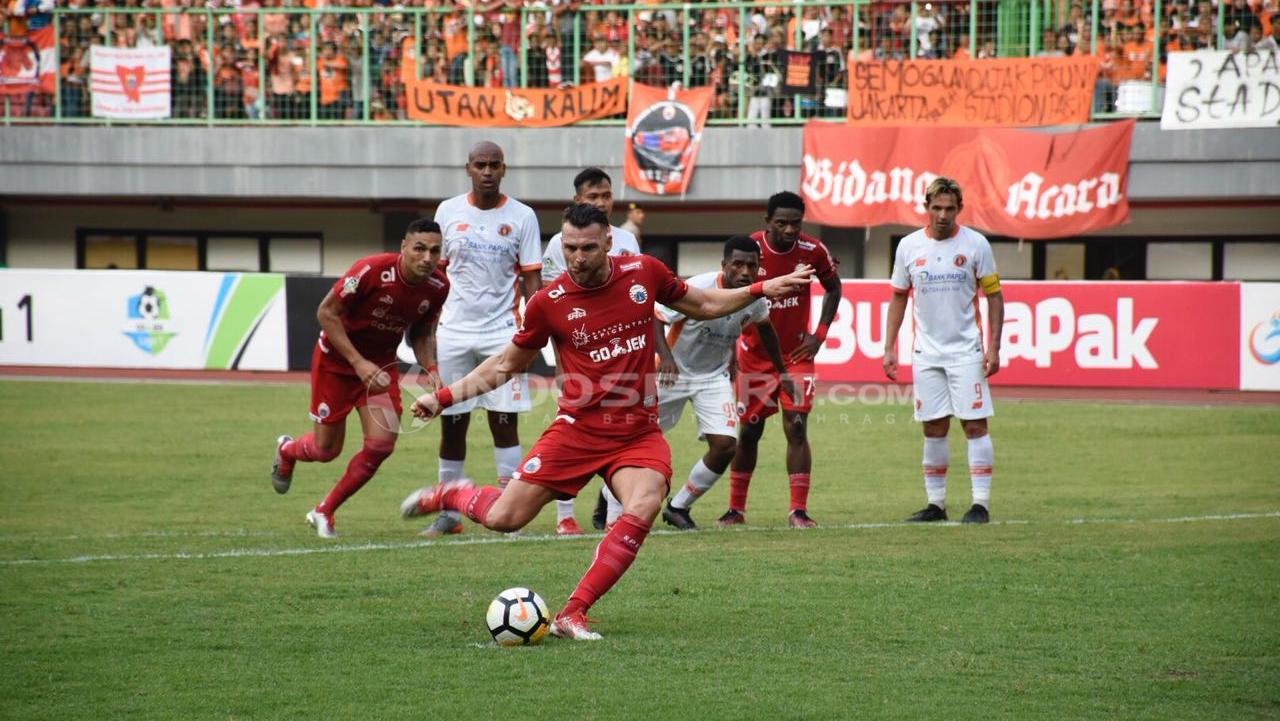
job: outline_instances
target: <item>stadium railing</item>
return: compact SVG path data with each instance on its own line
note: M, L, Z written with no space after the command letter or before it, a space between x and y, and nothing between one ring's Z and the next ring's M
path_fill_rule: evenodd
M843 118L849 61L870 59L1024 57L1088 53L1102 58L1093 118L1158 116L1162 100L1162 72L1171 42L1178 48L1227 48L1225 3L1199 2L1193 7L1156 0L1090 0L1085 8L1077 0L769 1L591 6L557 17L550 10L526 8L493 14L452 8L360 7L220 9L210 8L58 8L45 17L54 27L55 92L3 96L4 123L157 124L420 124L406 119L404 81L417 77L459 85L541 87L587 83L596 68L583 62L594 47L613 65L607 72L650 84L714 85L718 88L709 123L717 125L794 125L812 118ZM170 45L172 117L156 121L95 119L90 113L89 52L93 45L124 47ZM784 94L780 91L781 50L806 50L820 52L816 93ZM621 124L620 116L591 124Z

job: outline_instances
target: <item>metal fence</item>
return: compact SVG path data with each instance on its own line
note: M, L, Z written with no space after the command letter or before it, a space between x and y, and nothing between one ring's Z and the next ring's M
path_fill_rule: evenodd
M168 45L171 49L171 118L154 122L166 124L273 124L406 123L405 82L423 78L459 85L502 87L557 87L621 76L652 85L715 86L711 124L796 124L812 117L843 118L848 64L855 60L1018 57L1093 54L1101 60L1093 112L1096 118L1159 114L1164 69L1169 49L1225 48L1248 40L1249 22L1235 8L1205 0L965 0L854 2L772 1L586 6L566 12L514 1L493 12L434 7L265 7L250 9L120 7L58 8L45 19L54 27L57 74L54 92L4 96L5 123L120 123L90 116L89 58L92 46L137 47ZM815 93L787 94L780 91L781 50L818 52L818 80ZM7 22L11 34L23 23ZM620 117L594 123L622 123Z

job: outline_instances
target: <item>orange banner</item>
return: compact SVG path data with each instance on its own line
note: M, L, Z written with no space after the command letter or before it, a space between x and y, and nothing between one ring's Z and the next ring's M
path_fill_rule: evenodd
M968 60L878 61L854 62L849 69L847 117L848 123L865 126L953 126L1020 127L1077 124L1088 122L1098 67L1096 57L1060 57Z
M614 78L608 81L561 89L477 88L441 84L426 80L409 81L406 85L407 112L411 119L436 124L471 127L549 127L569 125L583 120L596 119L622 113L625 108L627 78Z
M1041 239L1074 236L1128 222L1127 184L1133 119L1073 132L1058 133L996 128L858 128L813 121L804 126L801 194L807 201L806 221L840 227L860 227L887 224L922 226L926 221L924 194L930 182L940 175L954 179L961 185L964 203L959 222L985 231L1016 238Z
M626 185L646 193L661 195L684 194L689 185L714 91L712 87L679 90L636 84L632 88L625 134L624 175Z

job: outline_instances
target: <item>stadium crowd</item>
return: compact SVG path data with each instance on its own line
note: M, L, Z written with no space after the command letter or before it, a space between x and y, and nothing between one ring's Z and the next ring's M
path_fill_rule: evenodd
M366 96L370 120L405 119L405 82L416 76L450 84L495 87L554 87L624 76L655 86L676 82L717 88L711 117L842 116L849 60L902 59L916 58L1083 55L1093 51L1101 58L1096 110L1109 111L1122 82L1149 80L1154 66L1163 77L1168 52L1220 47L1236 51L1275 48L1280 41L1275 0L1232 0L1222 9L1212 0L1172 0L1156 19L1152 0L1100 0L1096 52L1090 3L1062 0L1055 18L1048 18L1038 40L997 47L997 2L922 2L890 2L822 5L753 3L745 12L713 2L694 2L688 11L666 9L619 11L594 0L416 0L397 4L374 0L66 0L59 8L128 10L63 14L58 34L63 117L88 115L89 48L96 43L121 47L172 46L173 116L199 119L209 114L208 85L212 82L214 117L230 119L309 119L314 102L318 119L364 119ZM0 0L8 38L49 22L54 0ZM801 95L782 92L785 50L818 52L815 90ZM51 96L28 98L25 114L50 114ZM364 67L364 23L368 23L368 74ZM345 8L368 8L367 21ZM1152 63L1159 33L1159 63Z

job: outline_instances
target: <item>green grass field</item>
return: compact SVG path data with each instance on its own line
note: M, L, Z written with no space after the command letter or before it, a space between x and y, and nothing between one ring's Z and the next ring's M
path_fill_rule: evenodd
M811 429L816 460L810 510L822 529L785 530L786 490L781 433L771 426L755 478L745 530L653 534L628 575L592 611L606 640L592 645L550 639L539 647L509 650L490 645L482 617L490 597L507 586L528 585L559 607L585 569L597 538L551 539L552 508L515 540L473 528L447 541L425 542L396 513L402 497L435 477L436 428L407 435L379 475L338 513L339 542L322 541L302 522L356 449L352 443L335 464L300 466L288 496L272 493L267 475L274 436L307 428L305 385L223 386L0 382L0 662L0 719L782 719L1280 719L1280 408L1223 408L996 401L993 525L908 526L896 522L923 505L919 433L905 405L818 407ZM957 516L969 503L963 439L952 431L951 506ZM688 416L671 437L678 480L701 452ZM486 428L473 423L470 474L484 480L494 472ZM695 518L710 526L727 498L727 480L694 507ZM544 424L545 404L523 422L526 448ZM595 485L579 503L579 521L587 522Z

